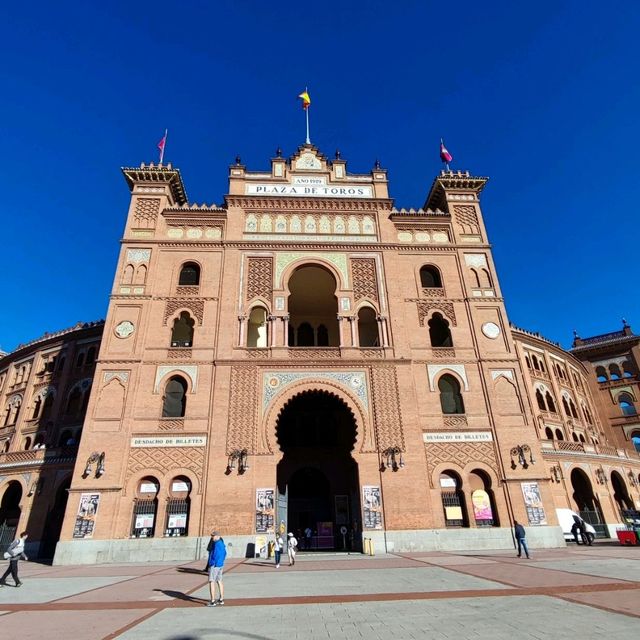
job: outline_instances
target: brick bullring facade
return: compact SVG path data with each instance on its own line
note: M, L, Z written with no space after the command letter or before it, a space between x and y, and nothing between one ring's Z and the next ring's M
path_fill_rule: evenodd
M534 334L510 327L480 208L480 196L487 179L446 171L435 178L422 209L398 210L389 195L386 171L377 165L367 174L351 174L340 155L331 161L312 145L303 145L288 159L277 153L267 171L249 171L239 160L229 168L229 189L222 206L189 204L180 172L166 164L123 169L132 197L56 558L58 563L195 558L212 527L222 531L233 555L246 555L278 528L310 533L312 549L360 549L367 538L380 550L509 548L513 518L525 523L533 546L564 545L554 508L567 507L591 514L602 535L610 534L621 520L620 510L636 505L640 460L630 441L613 438L611 422L595 400L592 364Z

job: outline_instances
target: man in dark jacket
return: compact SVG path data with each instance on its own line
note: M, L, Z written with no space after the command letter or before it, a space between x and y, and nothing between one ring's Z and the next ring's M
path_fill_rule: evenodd
M29 560L24 552L28 533L25 531L20 534L20 537L11 543L8 549L5 553L5 558L9 560L9 566L0 579L0 586L7 586L6 579L10 573L17 588L23 585L19 579L18 574L18 563L20 559Z
M224 541L218 531L214 531L212 535L214 543L209 556L209 575L210 601L207 605L212 607L224 605L224 593L222 577L224 562L226 558L226 547ZM215 597L215 585L218 584L219 596L218 600Z
M517 543L517 548L518 552L517 557L521 558L523 548L527 559L531 558L526 541L526 533L524 527L518 521L514 520L514 533Z

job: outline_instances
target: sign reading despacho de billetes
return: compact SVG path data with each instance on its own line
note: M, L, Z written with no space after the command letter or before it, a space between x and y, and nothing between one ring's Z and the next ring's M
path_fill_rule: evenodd
M434 442L488 442L493 440L492 433L484 431L482 432L433 432L423 433L423 441L427 443Z
M131 438L131 448L148 448L157 447L161 448L165 447L201 447L206 446L206 436L171 436L167 437L135 437Z
M281 196L318 197L351 198L373 198L373 190L371 186L357 186L343 185L339 186L325 185L302 185L280 184L247 184L245 194L262 196L266 195Z

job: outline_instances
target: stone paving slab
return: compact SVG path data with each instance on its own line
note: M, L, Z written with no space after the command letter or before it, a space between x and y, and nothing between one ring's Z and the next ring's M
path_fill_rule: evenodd
M2 618L2 636L6 638L13 638L21 640L42 640L66 638L72 640L97 640L105 638L140 619L151 611L130 609L121 611L76 611L71 614L66 611L32 611L16 612Z
M548 561L538 563L538 566L548 569L555 569L567 572L572 572L622 580L636 581L640 580L640 560L634 560L617 558L595 559L585 559L578 560Z
M29 579L22 575L23 586L19 588L13 587L10 578L8 582L9 586L0 588L0 604L13 604L42 603L69 597L79 593L97 589L127 580L130 576L112 577L62 578L45 578L39 577Z
M601 577L596 577L558 570L552 570L539 567L527 560L518 560L517 563L507 562L488 565L456 565L454 570L500 583L520 587L543 587L572 586L586 584L607 584L617 581Z
M197 608L188 610L188 614L177 617L167 610L153 616L119 636L122 640L152 639L157 640L231 640L235 638L252 640L329 639L352 639L356 638L406 640L422 639L439 640L514 640L540 640L549 638L606 636L621 640L638 640L637 622L629 617L543 596L503 598L458 599L453 607L448 601L417 601L335 604L293 605L277 607L261 606L252 607L250 616L244 607Z
M225 587L228 597L241 594L245 597L258 598L322 595L343 595L367 593L405 593L431 591L453 591L479 589L508 589L508 586L476 577L458 573L443 568L424 565L420 568L386 570L377 569L342 571L316 571L312 572L292 570L284 573L274 568L267 580L263 574L251 574L229 573L225 579ZM208 586L193 593L195 597L206 597Z
M635 590L610 592L598 592L563 594L568 600L595 606L631 616L640 617L640 589ZM635 622L640 625L640 620Z

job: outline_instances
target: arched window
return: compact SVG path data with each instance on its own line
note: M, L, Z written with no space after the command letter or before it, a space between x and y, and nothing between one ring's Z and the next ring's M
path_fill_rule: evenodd
M578 442L579 440L576 433L574 432L572 432L572 438L574 442Z
M445 526L450 527L468 527L468 521L465 499L460 478L455 472L448 470L440 474L440 484L441 498L444 512Z
M169 493L171 497L167 500L166 517L165 536L176 537L186 536L188 533L190 506L190 500L191 482L186 476L178 476L172 480Z
M322 347L329 346L329 335L327 327L323 324L320 324L317 329L317 345Z
M171 338L171 347L191 347L193 344L193 338L195 321L192 319L187 311L183 311L178 318L174 320Z
M546 371L543 358L540 358L539 364L540 368L541 371L544 372Z
M577 410L575 404L572 399L569 399L569 405L571 414L575 419L579 419L578 418Z
M633 399L631 395L627 393L620 393L617 399L623 415L632 416L637 414Z
M570 408L567 399L564 397L562 397L562 404L566 415L569 416L571 415Z
M195 286L199 285L200 279L200 266L192 262L188 262L183 264L180 272L178 285Z
M545 404L543 395L540 389L537 389L535 394L537 403L539 409L543 411L546 411L546 406Z
M622 363L623 377L628 378L634 377L635 373L635 369L629 361L626 360Z
M35 401L34 404L34 409L32 417L32 419L35 419L39 417L42 404L42 397L38 396Z
M174 376L167 382L164 395L162 417L176 418L185 416L186 404L186 395L188 386L186 381L181 376Z
M78 416L82 404L83 396L82 392L79 386L76 386L71 392L68 399L66 411L66 415L71 416Z
M45 420L50 416L54 401L55 397L53 392L49 392L44 401L44 404L42 408L41 423Z
M614 363L609 365L609 369L610 377L611 380L618 380L622 377L620 369L618 365Z
M481 285L479 275L475 268L471 268L470 270L472 278L472 286L473 286L477 288L481 288Z
M26 437L24 441L24 447L23 447L25 451L30 449L31 447L31 442L32 442L30 437Z
M247 348L266 348L268 345L267 312L263 307L254 307L249 314L247 337Z
M538 359L535 355L532 355L532 360L533 366L535 370L540 370L540 367Z
M440 272L437 267L430 265L426 265L420 268L420 277L421 287L426 288L442 288L442 281Z
M481 527L498 526L497 510L491 485L491 479L483 470L477 469L469 473L468 477L471 493L471 503L474 519L477 527Z
M359 347L376 347L380 346L380 342L378 332L378 325L375 311L370 307L362 307L358 313L358 331Z
M443 318L442 314L438 313L434 313L432 318L428 322L431 347L452 347L453 345L451 333L449 327L449 322Z
M304 347L315 346L314 330L310 324L304 321L298 328L297 333L297 346Z
M487 269L482 268L479 272L480 280L482 288L492 288L492 282L491 277Z
M82 352L78 354L76 361L76 368L81 368L84 364L85 354L86 353Z
M546 427L545 432L546 438L550 440L552 440L554 439L554 435L552 430L550 427Z
M90 365L94 363L95 362L96 352L96 348L94 347L90 347L87 353L86 361L85 363L86 365Z
M579 439L581 443L585 443L586 442L585 438L583 434L579 434Z
M598 382L607 382L608 378L606 369L602 366L598 366L596 369L596 374Z
M73 439L73 435L71 430L66 430L61 433L61 434L58 441L58 446L62 447L63 446L72 446L68 444Z
M556 438L561 441L565 440L564 439L564 435L560 428L556 429Z
M457 379L451 375L445 374L438 380L438 386L440 393L440 401L443 414L464 414L464 405L462 396L460 390L460 385Z
M295 331L292 325L288 323L287 336L287 345L291 347L295 346Z
M636 451L640 451L640 432L634 432L631 437L631 441L636 450Z
M547 391L545 395L545 400L547 405L548 411L552 412L553 413L557 413L555 403L549 391Z
M132 284L133 280L134 273L134 269L133 265L129 264L125 267L123 274L122 284Z
M134 502L132 527L131 536L137 538L150 538L154 536L155 531L158 502L158 496L160 485L158 480L154 477L149 476L141 479L138 485Z
M531 369L532 367L531 362L529 356L525 356L525 361L528 369Z

